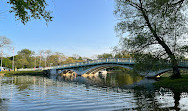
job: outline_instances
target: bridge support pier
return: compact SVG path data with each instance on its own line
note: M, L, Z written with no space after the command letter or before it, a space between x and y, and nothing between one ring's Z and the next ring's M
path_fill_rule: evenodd
M56 75L57 74L57 70L55 69L50 69L50 75Z

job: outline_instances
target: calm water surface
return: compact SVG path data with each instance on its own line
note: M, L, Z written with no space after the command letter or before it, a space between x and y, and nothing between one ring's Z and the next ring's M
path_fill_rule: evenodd
M88 111L92 110L94 111L127 110L142 110L146 111L151 110L188 110L188 93L184 92L178 93L168 89L162 88L158 89L154 89L152 83L156 81L152 80L148 80L143 78L139 76L131 75L124 73L109 73L111 74L94 76L93 75L81 77L80 76L76 77L70 75L46 77L38 76L13 76L5 77L7 76L0 77L0 111L49 111L72 111L70 110L79 111Z

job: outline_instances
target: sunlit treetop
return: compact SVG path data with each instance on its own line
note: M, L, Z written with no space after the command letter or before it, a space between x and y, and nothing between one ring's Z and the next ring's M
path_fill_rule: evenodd
M51 14L51 12L46 10L46 6L48 5L45 0L8 0L8 2L7 3L11 5L11 8L10 13L15 13L16 20L21 20L22 23L25 24L30 20L32 19L30 18L39 19L43 19L47 22L52 21L52 17L53 18L50 14Z

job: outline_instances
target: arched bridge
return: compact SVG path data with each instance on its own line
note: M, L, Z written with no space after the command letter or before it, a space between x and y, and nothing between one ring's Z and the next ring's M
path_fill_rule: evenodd
M129 69L132 69L134 64L135 64L135 60L130 58L109 58L105 59L101 59L89 61L82 62L76 63L67 64L60 66L55 66L50 68L50 71L56 73L56 71L61 72L71 71L74 72L79 75L86 74L95 74L97 72L107 68L117 67L121 67ZM188 68L188 60L183 60L185 61L180 61L179 63L179 67ZM152 76L156 75L155 73L162 73L159 71L154 73L153 74L152 72L150 76ZM162 70L165 71L167 70Z

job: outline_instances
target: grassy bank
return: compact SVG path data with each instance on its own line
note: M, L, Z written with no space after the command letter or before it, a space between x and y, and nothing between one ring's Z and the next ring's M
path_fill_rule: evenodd
M42 71L2 71L4 72L0 72L0 74L7 75L42 75L46 74Z
M170 79L170 75L171 75L169 72L163 75L162 76L160 80L154 83L154 86L158 88L160 88L160 87L172 89L172 90L181 92L183 91L188 92L188 72L182 72L182 78L176 79Z

